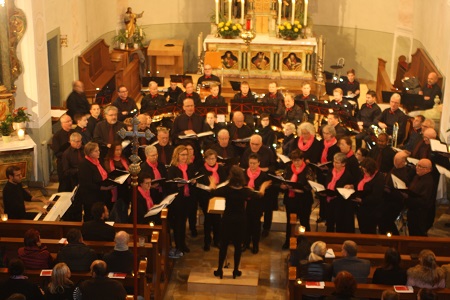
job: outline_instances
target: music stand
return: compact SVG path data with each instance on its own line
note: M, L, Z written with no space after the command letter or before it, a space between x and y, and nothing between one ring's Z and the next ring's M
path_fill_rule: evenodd
M396 93L398 92L386 91L382 91L382 102L385 103L389 103L390 101L391 96L395 93Z
M346 88L344 83L337 83L327 82L325 83L326 91L327 95L333 95L333 90L337 88L341 88L343 90L344 96L346 93Z
M148 87L149 83L152 81L156 82L158 85L159 86L164 86L164 79L166 78L162 77L150 76L148 77L143 77L141 81L142 86L144 87Z
M241 83L242 82L236 81L230 81L232 80L229 81L232 87L233 91L238 92L240 91Z
M181 75L177 74L175 75L170 75L170 78L171 82L185 84L183 83L187 80L191 80L189 81L193 82L192 76L188 75Z

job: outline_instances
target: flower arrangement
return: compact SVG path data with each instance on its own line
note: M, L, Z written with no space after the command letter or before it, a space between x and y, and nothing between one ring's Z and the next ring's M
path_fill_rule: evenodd
M226 38L233 38L239 36L239 35L242 30L242 25L238 23L234 23L229 21L227 22L220 22L218 25L218 32L221 37Z
M15 109L11 115L12 119L12 122L20 123L23 122L29 122L32 115L25 112L25 110L28 108L24 107L20 107L16 109Z
M297 19L293 24L286 22L278 26L280 35L284 38L287 39L297 39L300 34L300 29L303 27Z
M6 119L0 123L0 132L2 136L10 136L13 130L12 125L13 119L11 115L9 113L6 117Z
M144 31L143 31L141 27L137 26L136 25L136 29L132 37L133 38L133 42L139 45L140 48L144 47L144 43L146 35Z

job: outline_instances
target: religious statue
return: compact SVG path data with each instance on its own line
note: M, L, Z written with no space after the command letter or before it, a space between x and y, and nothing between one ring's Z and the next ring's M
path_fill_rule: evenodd
M133 35L135 31L136 27L136 20L137 18L141 18L143 15L144 11L143 10L140 14L136 14L132 12L132 8L130 7L128 7L124 17L124 21L126 28L127 34L127 38L130 39Z

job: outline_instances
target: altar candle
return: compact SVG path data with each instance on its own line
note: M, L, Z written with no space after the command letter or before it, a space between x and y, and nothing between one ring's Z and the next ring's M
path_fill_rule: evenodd
M321 58L323 59L322 46L323 48L323 38L322 34L319 38L318 43L318 50L317 55Z
M245 6L245 0L241 0L241 24L245 23L244 22Z
M141 27L139 30L139 34L141 38L143 34L142 29Z
M308 4L308 0L305 0L304 15L304 27L308 26L307 25L307 18Z
M229 2L229 6L228 10L229 12L228 21L232 22L231 21L232 17L232 0L227 1Z
M200 58L202 50L202 48L201 50L202 46L202 34L200 33L198 37L198 55Z
M295 0L292 0L292 8L291 23L293 24L295 20Z
M25 138L25 131L23 129L19 129L18 132L18 139L20 140L24 140Z
M251 30L251 18L247 18L246 21L246 30Z
M282 0L278 0L278 25L282 24L281 23L281 16L282 4Z
M219 0L215 0L215 19L217 25L219 22Z

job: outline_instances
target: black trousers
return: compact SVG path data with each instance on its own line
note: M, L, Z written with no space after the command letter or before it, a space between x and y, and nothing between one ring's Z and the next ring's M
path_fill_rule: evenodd
M212 232L213 236L214 244L218 244L220 240L220 234L221 216L218 214L211 214L207 212L209 201L209 199L201 198L199 201L200 206L204 215L204 244L206 245L210 245L212 240L211 235Z
M248 205L246 209L247 221L247 232L245 240L246 245L249 245L251 241L254 247L259 245L259 243L261 235L261 223L262 211L261 207L256 204L257 205Z
M169 208L169 220L173 233L176 248L179 249L183 248L187 244L185 243L186 235L186 226L187 214L188 202L190 199L190 197L184 197L175 200ZM173 203L176 201L178 203Z

